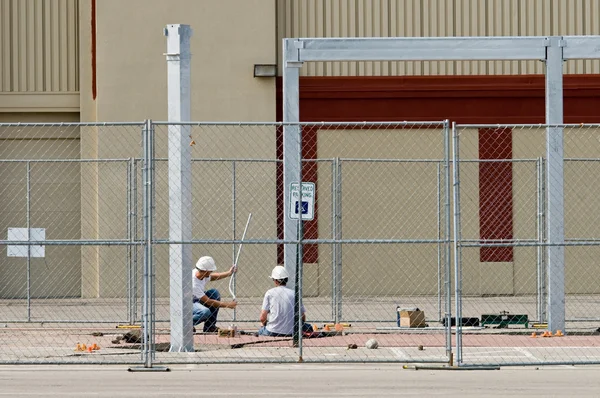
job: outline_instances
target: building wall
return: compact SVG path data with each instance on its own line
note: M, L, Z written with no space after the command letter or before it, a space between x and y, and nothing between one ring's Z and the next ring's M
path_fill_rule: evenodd
M600 35L600 21L596 17L600 11L600 2L596 0L487 0L333 0L329 1L313 0L278 0L278 44L284 37L418 37L459 36L533 36L556 35ZM422 75L502 75L543 74L543 65L535 61L426 61L420 62L331 62L310 63L304 66L301 73L306 76L365 76ZM600 61L568 61L564 69L568 73L581 74L600 73ZM281 50L278 54L281 66Z
M0 112L75 112L79 110L79 36L78 0L56 0L46 1L24 0L0 0Z
M181 0L175 2L136 0L124 2L119 0L81 1L81 19L91 23L82 25L81 42L81 72L86 78L81 87L81 121L167 120L167 87L166 40L162 30L169 23L190 24L193 30L191 41L191 93L192 119L207 121L266 121L275 119L275 78L253 78L253 64L274 64L276 60L275 49L275 9L273 0L256 0L228 2ZM102 177L100 170L88 170L88 175L82 175L82 189L95 199L85 202L81 217L87 235L97 238L110 236L117 229L122 232L125 228L122 212L113 211L123 203L111 202L105 195L118 180L120 185L125 181ZM93 158L141 157L140 127L88 129L82 137L82 153ZM275 158L274 131L264 131L260 138L252 140L248 134L237 139L242 143L245 136L248 146L233 146L223 140L223 130L205 131L208 142L218 144L209 152L201 134L191 133L199 144L192 149L192 157L216 157L219 153L228 158ZM114 281L114 275L125 275L123 252L87 248L81 261L90 275L100 274L99 282L89 285L84 294L108 296L124 291L123 280ZM209 206L195 209L194 230L222 231L224 223L229 228L231 211L211 218ZM168 294L168 252L164 246L157 248L157 290L160 295ZM157 199L157 231L163 231L168 220L168 201L159 192ZM156 128L156 148L158 156L167 157L166 128ZM212 182L202 178L212 178L217 182L218 177L197 176L194 182L194 197L198 199ZM274 184L274 174L254 175L256 185ZM222 255L213 247L212 251L223 268L229 253ZM157 171L157 186L166 187L167 179L161 171ZM206 255L211 249L199 246L194 251L194 256ZM253 259L259 263L260 258L276 256L260 253ZM221 178L231 178L225 169ZM94 27L90 17L93 13L96 17ZM269 232L266 221L263 233Z

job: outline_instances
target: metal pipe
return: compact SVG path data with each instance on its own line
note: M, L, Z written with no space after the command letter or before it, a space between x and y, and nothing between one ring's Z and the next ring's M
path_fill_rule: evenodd
M126 266L127 278L126 285L127 307L127 314L129 325L134 323L132 307L132 250L132 246L128 244L126 255ZM126 230L127 236L130 242L132 241L132 224L131 219L132 215L131 208L131 201L132 203L131 194L132 176L131 172L132 168L132 159L129 160L131 161L127 163L126 174Z
M392 122L388 121L358 122L293 122L233 122L196 122L190 121L184 122L156 121L155 120L154 125L183 125L200 127L201 126L237 126L241 127L248 126L265 126L269 127L286 126L327 127L325 126L338 127L350 126L357 127L382 126L386 126L391 129L397 127L425 126L438 127L442 127L445 121L439 121L423 122L419 121L411 122L413 121ZM573 125L579 127L581 125Z
M25 162L36 163L121 163L125 163L129 162L129 158L122 158L124 159L116 158L109 158L105 159L33 159L29 160L11 159L0 159L0 163L21 163Z
M155 179L154 158L155 151L154 128L151 120L148 120L148 124L150 147L149 145L150 153L149 161L150 167L150 176L149 189L150 193L149 220L149 243L150 259L149 263L150 271L149 296L150 304L150 325L147 333L149 344L148 348L150 352L149 356L151 360L149 364L152 368L152 360L154 360L156 352L155 347L155 328L156 324L155 319L155 308L156 294L155 285L156 281L155 270L155 266L152 241L154 237L155 196L156 192L154 183Z
M331 165L331 178L332 182L331 187L331 203L332 225L332 234L331 239L336 240L336 232L337 228L336 224L337 220L336 215L336 197L337 193L336 188L337 183L336 170L337 158L335 158ZM331 319L337 323L338 321L336 317L336 282L335 278L336 272L336 264L337 260L336 253L337 244L333 244L331 252L331 257L332 261L331 266Z
M137 162L134 158L133 165L133 213L132 217L133 223L133 230L132 235L133 239L132 243L138 239L138 190L137 185L138 181L137 176ZM133 252L133 318L136 322L138 317L137 311L138 281L138 246L132 246Z
M446 349L448 361L452 363L453 354L452 350L451 329L452 301L451 274L451 247L450 243L451 233L451 217L450 198L451 186L450 169L451 165L450 160L450 134L448 120L445 123L444 149L445 169L445 234L444 238L445 242L445 262L444 266L445 304L446 334ZM454 124L452 129L453 133L455 128ZM453 159L452 165L455 164Z
M232 159L232 229L233 239L236 240L236 161ZM235 264L236 250L234 243L232 246L232 263ZM235 298L236 287L236 283L235 279L231 282L233 291L233 295ZM235 307L233 310L233 321L237 321L237 310Z
M454 218L454 258L455 280L455 291L456 343L456 362L459 366L462 362L462 324L461 320L462 316L462 290L461 292L462 283L460 253L460 248L458 243L460 239L460 188L459 167L458 163L459 155L459 142L457 130L453 128L453 166Z
M31 239L30 233L31 225L31 166L29 160L26 163L26 190L27 188L26 197L26 218L27 240L30 241ZM27 322L31 321L31 245L27 245L27 260L26 271L27 285L26 289L27 299Z
M150 263L152 254L151 251L151 220L150 203L151 199L150 170L150 160L151 156L150 149L150 142L148 124L146 123L143 130L144 161L143 176L143 200L144 240L145 244L143 288L143 325L142 330L143 334L142 339L143 343L142 348L142 357L145 368L152 367L152 360L149 347L149 336L148 332L150 328L150 302L149 295L151 294L150 289Z
M536 248L536 260L537 282L536 318L541 322L542 318L542 302L543 298L542 281L542 259L543 249L541 245ZM542 216L542 199L541 193L542 189L540 181L541 181L541 164L539 157L536 165L537 191L536 210L537 214L536 221L536 227L537 240L541 243L543 239L542 234L543 234L542 223L543 223Z
M442 309L441 296L442 292L441 269L441 243L438 242L437 247L437 295L438 317L438 321L442 322ZM440 165L439 162L436 166L437 181L436 188L436 209L438 241L442 238L441 235L442 234L441 227L441 208L440 204L441 188L441 184Z
M506 129L511 128L545 128L549 127L556 128L574 128L591 127L596 128L600 127L600 124L595 123L585 124L587 123L573 124L566 123L564 124L456 124L457 128L470 128L474 129L485 128Z

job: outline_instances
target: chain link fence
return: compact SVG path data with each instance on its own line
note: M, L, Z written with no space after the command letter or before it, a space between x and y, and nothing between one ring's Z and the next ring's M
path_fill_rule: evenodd
M600 309L598 272L593 260L599 245L597 185L599 126L582 124L558 126L532 125L457 125L454 130L455 155L454 162L459 165L455 179L457 210L456 314L464 318L465 324L458 330L457 358L458 364L494 365L559 364L600 363L600 352L597 348ZM548 235L548 209L555 201L564 201L564 241L558 241ZM562 148L553 147L548 150L558 153L564 149L564 162L561 158L558 166L548 164L547 134L562 133ZM552 311L565 319L563 330L552 330L548 323ZM564 266L560 257L552 265L547 254L551 248L562 248L564 252ZM548 179L548 167L562 167L561 178ZM466 323L474 318L479 322Z
M137 158L141 157L141 123L116 124L0 124L0 200L3 205L0 211L1 243L0 264L0 361L4 363L16 362L42 363L141 362L140 349L134 355L126 355L110 341L116 338L115 325L135 323L139 320L140 274L137 259L141 256L132 221L134 215L132 174ZM88 353L88 347L100 348Z
M564 134L564 242L557 242L548 233L549 208L555 201L556 181L548 180L547 125L455 126L453 142L446 122L364 123L304 123L289 129L282 123L145 123L85 124L0 124L0 225L2 229L0 275L0 363L115 363L144 364L239 362L367 362L442 363L483 366L600 362L597 346L599 316L598 273L593 265L600 235L597 220L598 125L550 126ZM272 337L257 335L265 293L275 286L270 273L277 264L300 273L288 283L297 308L304 308L308 328L300 333L301 317L295 317L296 334ZM217 269L205 289L219 292L222 302L233 303L219 309L215 331L204 331L205 321L195 322L194 264L201 256L213 256ZM303 194L297 206L286 206L285 167L284 134L296 131L302 135L301 177ZM564 336L542 337L556 308L552 285L557 279L547 254L550 247L564 248ZM304 218L300 235L289 240L284 233L284 220ZM285 245L299 249L294 264L286 263ZM235 263L238 272L228 274Z
M306 310L306 320L314 332L291 336L268 337L256 336L264 295L274 284L269 275L276 265L284 265L284 244L296 244L284 240L284 193L283 124L180 124L189 152L191 169L188 176L192 192L189 214L192 261L208 254L216 260L218 280L208 282L206 289L217 289L222 301L229 302L236 297L236 309L219 308L217 325L226 330L233 324L239 333L235 339L202 332L203 324L199 323L193 339L194 353L186 354L159 351L153 358L154 363L255 361L296 362L299 357L306 361L403 361L414 355L415 362L447 362L447 337L441 320L447 309L445 275L449 253L448 124L428 123L336 123L302 124L302 182L314 185L314 218L303 222L300 303ZM169 171L169 158L169 132L174 124L154 123L155 149L155 233L154 255L156 274L156 345L167 348L173 337L173 328L168 323L171 312L169 249L176 242L169 238L169 195L173 187ZM418 309L424 312L434 331L423 338L422 328L401 328L398 309ZM235 262L243 244L233 284L226 273ZM375 337L381 346L378 350L367 350L364 342ZM429 344L428 352L418 352L419 342ZM418 215L416 208L426 205L427 213ZM397 333L404 329L415 334Z

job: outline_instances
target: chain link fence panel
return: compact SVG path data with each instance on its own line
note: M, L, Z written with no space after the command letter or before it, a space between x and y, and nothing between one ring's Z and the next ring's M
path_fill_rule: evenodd
M0 260L0 363L136 363L141 360L140 347L124 349L112 341L121 341L124 332L115 327L137 323L140 317L141 277L139 240L133 234L134 200L133 192L141 188L134 186L135 159L141 156L142 123L108 124L0 124L0 201L4 204L0 213L0 228L2 235Z
M283 245L296 243L284 241L283 218L293 216L284 213L283 146L284 124L154 123L155 149L155 180L154 251L156 294L156 363L190 362L256 362L347 361L448 362L449 334L443 320L449 310L447 274L450 244L448 125L443 122L411 123L306 123L299 126L302 136L302 182L315 184L314 218L303 222L300 291L296 295L306 310L306 322L313 331L295 336L264 337L255 335L262 325L259 321L264 295L274 284L269 275L276 265L284 265ZM189 260L189 279L194 280L193 265L202 256L212 256L217 264L216 280L207 282L206 289L217 289L223 302L237 301L236 309L220 308L216 325L221 329L218 333L204 332L204 322L198 322L193 338L193 353L173 352L171 341L185 339L185 330L173 337L173 325L169 324L174 299L186 312L186 302L178 303L186 287L172 291L173 272L168 263L182 261L185 254L169 254L170 247L182 243L171 239L169 210L173 205L173 188L179 184L191 190L189 210L191 256ZM189 156L189 170L178 170L177 175L190 181L173 181L170 171L180 161L170 148ZM399 320L402 309L423 311L418 323L405 328ZM180 126L185 145L169 142L169 129ZM243 246L233 284L228 272ZM365 343L373 338L379 342L378 350L366 348ZM232 325L237 329L236 338L224 337Z
M457 224L456 314L466 321L457 332L457 359L459 364L479 365L575 364L600 362L600 351L596 349L600 308L598 304L598 274L590 261L598 246L595 181L598 158L598 127L594 125L547 126L543 125L457 125L454 130L456 174ZM547 127L562 130L564 150L564 243L550 241L548 235L548 208L552 201L559 197L555 190L556 180L548 182L548 166L546 142ZM552 307L554 298L549 288L554 276L550 272L564 272L564 304L565 330L548 330L549 312L561 310ZM547 252L551 247L562 247L564 251L564 269L550 268Z

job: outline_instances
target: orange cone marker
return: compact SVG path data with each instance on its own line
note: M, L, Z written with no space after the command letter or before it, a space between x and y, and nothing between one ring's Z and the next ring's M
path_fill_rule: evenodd
M537 336L536 332L534 332L531 334L531 338L537 338Z

